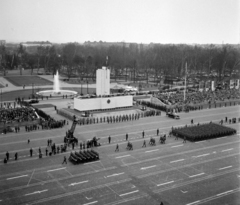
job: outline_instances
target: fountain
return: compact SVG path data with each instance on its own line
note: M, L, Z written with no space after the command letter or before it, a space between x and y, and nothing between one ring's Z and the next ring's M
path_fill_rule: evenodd
M62 95L67 96L65 95L69 96L73 96L77 95L77 92L76 91L66 90L61 90L60 88L59 77L58 70L55 76L54 74L54 81L53 90L46 90L35 93L40 96L50 96L54 97L59 96L64 96Z

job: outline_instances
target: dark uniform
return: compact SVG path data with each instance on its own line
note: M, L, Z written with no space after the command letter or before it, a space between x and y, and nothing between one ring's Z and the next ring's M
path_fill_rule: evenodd
M143 147L146 147L146 141L144 139L143 144L142 148Z
M126 141L128 141L128 132L126 135Z
M108 137L109 145L111 142L111 136Z
M116 147L115 152L119 151L119 145L117 143Z
M159 134L159 129L157 129L157 137Z
M67 160L66 156L64 156L64 160L63 160L62 164L66 163L67 165Z
M144 130L142 133L142 138L144 138L145 134Z
M18 153L16 151L15 156L15 160L19 159L18 158Z
M9 155L8 150L6 154L6 159L9 160Z
M30 155L32 158L33 151L31 147L30 151Z

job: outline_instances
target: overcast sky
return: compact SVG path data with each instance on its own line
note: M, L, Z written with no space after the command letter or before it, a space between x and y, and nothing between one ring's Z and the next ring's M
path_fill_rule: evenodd
M104 41L112 42L117 41L144 43L205 43L240 43L240 0L0 0L0 40L15 41L38 41L65 42Z

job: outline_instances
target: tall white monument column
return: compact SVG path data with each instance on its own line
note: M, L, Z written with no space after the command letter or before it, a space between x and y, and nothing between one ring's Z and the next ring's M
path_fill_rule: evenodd
M97 96L108 95L110 94L110 70L105 67L102 67L102 69L98 69L96 72L96 92Z

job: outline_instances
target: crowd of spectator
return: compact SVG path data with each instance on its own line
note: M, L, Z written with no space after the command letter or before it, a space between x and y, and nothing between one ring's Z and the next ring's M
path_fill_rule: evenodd
M201 103L213 103L233 99L240 99L240 94L239 89L223 89L225 90L210 91L212 90L204 91L190 92L186 92L185 99L185 103L184 101L183 92L177 93L179 92L171 93L159 94L157 97L167 105L184 105L188 104L193 105Z
M32 121L38 118L34 110L35 109L33 109L29 107L22 107L20 108L15 108L9 109L1 108L0 111L0 122L6 123L19 122L28 121Z

